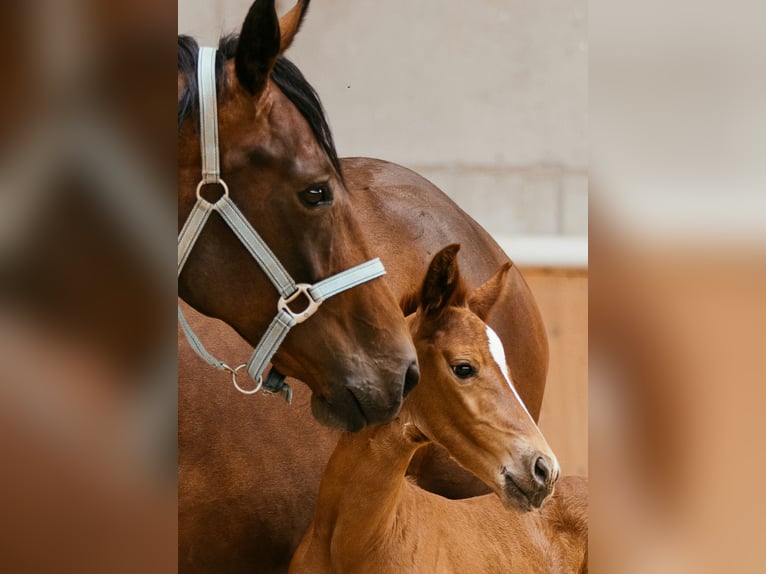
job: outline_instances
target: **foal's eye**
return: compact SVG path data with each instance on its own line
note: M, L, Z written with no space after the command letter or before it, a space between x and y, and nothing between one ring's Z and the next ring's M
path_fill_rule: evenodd
M471 378L477 374L476 370L471 364L465 363L455 364L451 367L453 372L458 378L465 379Z
M318 184L305 190L299 194L302 202L309 207L316 207L324 205L328 205L332 203L332 195L328 185L326 184Z

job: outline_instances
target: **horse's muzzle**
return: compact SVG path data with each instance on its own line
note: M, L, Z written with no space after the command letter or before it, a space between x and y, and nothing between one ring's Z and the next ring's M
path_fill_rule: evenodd
M408 368L405 375L405 379L403 391L403 398L406 398L407 396L414 388L418 383L420 379L420 374L418 365L417 361L413 361Z
M357 409L361 412L367 424L385 424L391 421L399 412L402 404L404 391L404 378L398 384L398 391L392 395L389 393L379 392L368 384L354 385L349 385L348 392Z
M408 366L397 373L390 371L383 371L387 376L350 380L336 392L326 396L319 396L315 393L312 397L312 412L318 421L327 426L353 432L359 431L369 424L386 424L399 414L404 397L418 384L420 376L417 361L412 359L404 363Z
M552 494L556 483L560 475L560 469L556 459L540 453L535 453L525 459L523 467L528 470L520 474L514 473L504 467L502 474L505 482L504 489L504 503L524 511L540 507Z

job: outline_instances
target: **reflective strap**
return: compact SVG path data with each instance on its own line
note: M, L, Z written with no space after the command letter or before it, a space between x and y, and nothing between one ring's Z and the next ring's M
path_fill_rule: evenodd
M273 284L282 297L287 297L293 294L297 289L296 284L269 248L240 211L228 196L223 196L214 206L235 234L246 247Z
M210 203L202 199L198 199L180 232L178 238L178 275L180 276L183 267L211 212L212 207Z
M249 375L258 384L254 389L244 390L237 384L235 372L239 369L234 369L208 352L188 323L179 304L178 309L178 319L182 327L182 331L192 350L203 360L216 369L231 373L234 386L244 394L252 394L261 388L270 393L280 395L287 404L291 404L293 395L292 387L285 381L285 376L272 367L262 384L259 378ZM281 336L266 363L268 363L289 330L289 326ZM256 357L255 351L247 367L256 360L263 360ZM265 354L268 351L264 348L261 352ZM265 365L261 369L261 374L265 368ZM279 337L278 333L274 334Z
M247 395L257 391L263 383L263 374L292 327L298 324L293 313L284 309L279 311L260 340L247 364L248 373L258 386L252 391L244 391L235 383L236 388ZM366 282L385 275L385 269L379 259L375 258L317 283L309 291L316 290L319 304L328 298ZM192 349L204 360L216 368L232 372L232 368L214 357L208 352L188 325L179 306L178 315L185 335ZM292 397L292 390L284 381L284 377L272 369L267 380L269 390L280 392L289 404Z
M281 311L274 318L255 349L247 365L247 372L254 381L261 383L263 373L291 328L296 324L292 316L285 311Z
M281 309L266 331L256 348L247 366L248 373L255 381L260 383L264 371L292 327L299 323L294 314L287 309ZM316 303L320 304L328 298L366 282L385 275L386 271L379 258L371 260L337 274L316 284L307 290L312 294L316 290L317 296Z
M216 58L216 49L211 47L200 47L198 57L198 66L197 70L199 91L200 123L202 167L202 180L206 183L217 183L220 178L217 111L216 80L215 68Z
M357 286L371 280L382 276L386 274L385 268L379 258L375 258L352 268L323 280L313 285L308 290L314 300L319 303L341 292Z
M201 359L217 369L222 370L231 371L231 369L223 362L217 359L209 353L189 325L179 304L178 309L178 319L182 327L182 330L190 346Z

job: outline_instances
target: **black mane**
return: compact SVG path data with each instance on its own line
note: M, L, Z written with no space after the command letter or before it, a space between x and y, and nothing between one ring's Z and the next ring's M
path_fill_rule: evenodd
M279 57L271 73L271 78L307 121L318 143L330 160L339 175L342 174L333 139L322 105L315 91L295 65L285 58ZM184 120L199 109L199 97L196 73L199 45L193 38L183 35L178 35L178 72L184 76L184 89L178 100L178 127L179 131ZM216 78L219 91L221 91L224 63L235 56L238 39L237 34L220 38L216 61Z

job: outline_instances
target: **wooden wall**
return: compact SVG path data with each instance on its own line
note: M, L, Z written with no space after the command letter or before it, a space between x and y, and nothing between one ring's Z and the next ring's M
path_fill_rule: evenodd
M557 456L565 474L588 475L588 467L588 274L587 269L528 269L521 270L536 298L545 322L550 346L550 367L540 422L542 430Z

